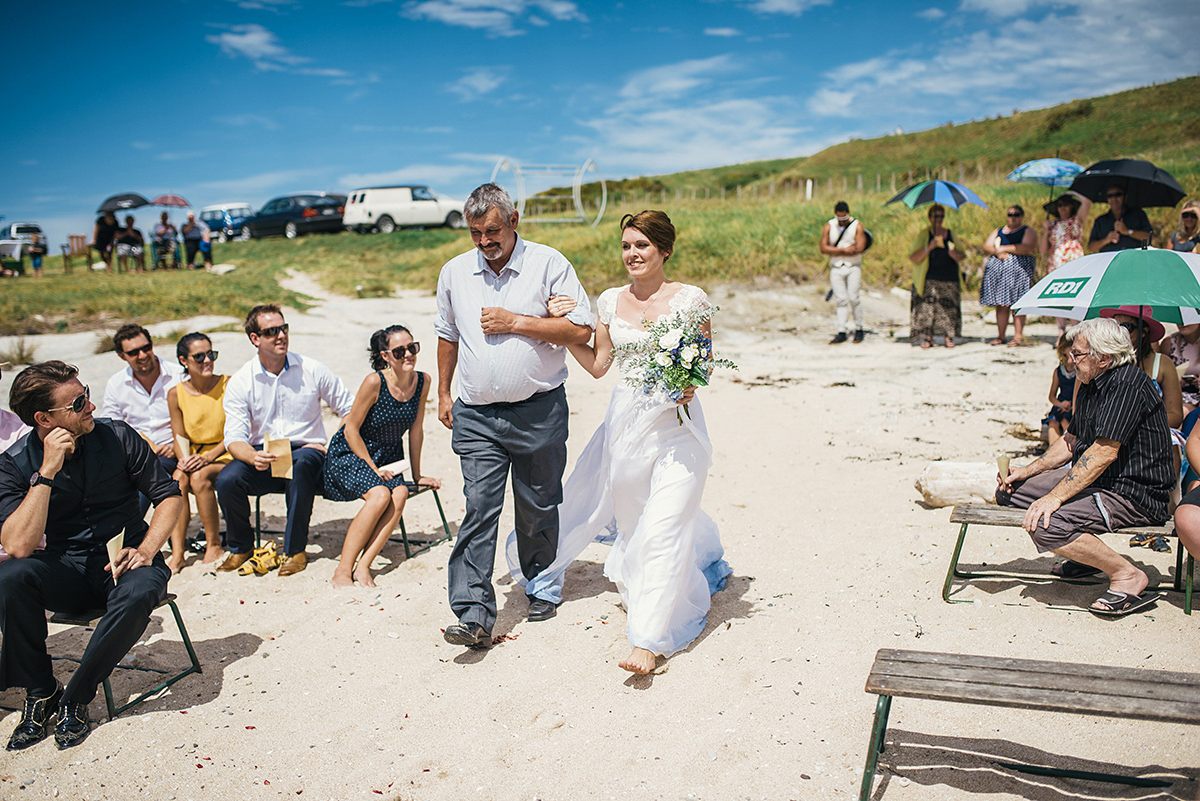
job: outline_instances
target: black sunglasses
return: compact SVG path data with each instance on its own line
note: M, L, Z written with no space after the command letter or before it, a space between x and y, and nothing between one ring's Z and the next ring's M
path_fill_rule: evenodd
M1118 193L1108 193L1105 197L1109 199L1114 198L1119 198L1124 197L1124 193L1116 192Z
M1020 212L1008 212L1007 215L1009 217L1022 217L1024 213Z
M1181 213L1181 218L1186 219L1190 219L1194 220L1197 219L1197 214L1188 212Z
M398 360L403 359L406 353L411 353L414 357L420 352L420 342L412 342L411 344L399 346L390 350L391 355Z
M72 401L70 405L45 410L48 414L60 411L70 410L76 414L82 413L90 399L90 387L85 385L83 392Z
M195 360L198 364L203 364L206 360L215 362L219 355L219 352L214 350L210 350L206 352L199 352L191 355L191 358Z
M259 337L273 338L282 333L287 333L289 330L289 325L285 323L281 325L264 328L259 331Z
M147 354L151 352L153 347L152 343L148 343L147 345L129 350L123 350L123 354L128 357L134 357L141 354Z

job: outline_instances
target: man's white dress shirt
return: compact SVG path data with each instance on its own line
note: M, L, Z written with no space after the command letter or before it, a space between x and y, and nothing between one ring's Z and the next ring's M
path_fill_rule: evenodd
M324 400L339 417L344 417L351 409L353 397L336 375L321 363L294 353L287 353L285 368L277 376L266 370L257 355L242 366L228 381L223 401L226 417L224 432L225 442L245 442L253 446L262 444L267 438L291 440L295 444L325 444L327 439L321 415L320 401Z
M484 307L500 307L516 314L544 318L550 316L546 304L552 295L570 295L578 305L565 317L574 323L595 329L595 321L587 295L568 260L555 249L518 238L508 264L496 275L477 248L455 257L443 266L438 283L436 332L439 338L458 343L457 379L459 400L468 405L523 401L535 394L557 388L567 378L566 348L517 334L484 335L479 319Z
M122 420L156 445L165 445L173 442L169 411L166 398L168 390L179 382L179 374L182 368L177 365L173 368L156 355L161 371L149 393L134 376L132 367L128 366L110 377L105 387L103 402L98 416Z

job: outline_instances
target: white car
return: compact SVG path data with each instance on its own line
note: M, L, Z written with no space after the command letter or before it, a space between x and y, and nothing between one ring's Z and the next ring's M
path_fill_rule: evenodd
M359 232L374 231L388 234L400 227L417 227L444 226L452 228L465 228L465 222L462 214L464 201L440 196L425 186L417 185L359 188L351 192L345 207L343 221L347 229Z
M40 243L48 247L48 241L40 226L36 223L30 222L15 222L0 228L0 240L13 243L25 243L20 245L14 244L10 249L12 259L20 260L24 254L34 234L38 234Z

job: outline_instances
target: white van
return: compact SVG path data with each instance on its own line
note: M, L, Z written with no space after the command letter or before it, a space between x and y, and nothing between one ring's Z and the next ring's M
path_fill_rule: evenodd
M356 188L349 195L345 208L343 221L347 229L358 232L376 231L383 233L390 233L400 227L423 226L444 226L452 228L465 228L462 212L465 201L439 196L426 186L414 185Z

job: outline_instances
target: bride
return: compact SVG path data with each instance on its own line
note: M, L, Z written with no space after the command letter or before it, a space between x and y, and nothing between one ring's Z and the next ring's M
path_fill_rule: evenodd
M530 581L526 593L559 604L564 571L590 542L617 533L603 573L616 584L628 614L627 634L633 650L619 665L637 675L653 672L658 654L666 658L688 646L704 629L711 595L722 588L731 569L724 559L716 525L699 507L712 452L700 406L690 386L679 403L689 403L688 414L678 415L678 406L660 392L651 395L623 383L614 389L605 418L580 457L564 488L556 561ZM701 288L666 280L663 265L673 253L675 229L665 212L649 210L622 218L622 257L632 282L628 286L606 290L599 298L595 344L570 346L571 354L596 378L605 375L612 364L612 348L646 337L645 325L678 312L705 308L710 304ZM513 577L526 584L516 556L514 538L510 536L506 552ZM571 298L555 297L549 303L550 312L559 317L575 307Z

